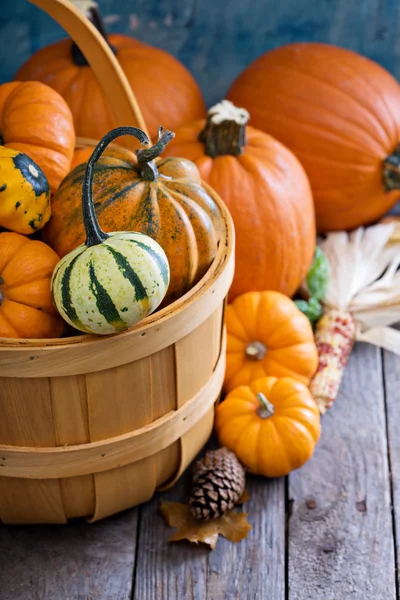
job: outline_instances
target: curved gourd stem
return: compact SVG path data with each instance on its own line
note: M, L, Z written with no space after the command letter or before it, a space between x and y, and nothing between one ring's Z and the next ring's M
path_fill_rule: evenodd
M130 135L136 137L143 145L150 146L150 141L147 135L139 128L126 126L128 127L118 127L107 133L97 145L87 163L82 189L82 208L83 220L86 233L86 239L85 243L88 247L99 244L106 240L109 236L100 227L95 210L93 200L93 176L95 164L101 156L109 144L119 137L125 135Z
M383 177L383 182L385 187L385 191L397 190L400 189L400 143L391 155L388 156L383 162L383 169L382 173Z
M136 154L142 178L148 181L156 181L159 175L158 170L153 160L158 157L164 150L169 142L175 137L174 133L168 130L164 130L160 126L158 134L158 141L151 148L136 150L135 153Z

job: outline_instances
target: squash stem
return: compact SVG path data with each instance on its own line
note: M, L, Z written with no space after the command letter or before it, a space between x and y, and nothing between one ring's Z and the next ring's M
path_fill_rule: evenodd
M256 361L262 360L265 357L267 350L266 346L262 343L258 341L254 341L247 345L245 350L246 358Z
M383 162L383 182L385 187L385 191L388 192L394 190L400 189L400 144L398 144L396 148L392 154L387 157Z
M247 110L234 106L229 100L224 100L209 109L206 123L203 130L199 134L198 139L205 144L205 155L215 158L216 156L229 155L237 156L243 153L243 148L246 144L246 126L250 116Z
M155 181L158 179L159 173L154 161L164 150L169 142L175 137L174 133L168 130L164 130L160 126L158 134L158 141L151 148L136 150L135 152L138 162L142 178L148 181Z
M125 135L131 135L137 138L143 145L150 146L150 141L146 134L140 129L133 127L117 127L106 134L95 148L87 164L82 189L82 206L83 220L87 237L85 243L88 247L99 244L106 240L109 236L100 227L94 206L93 197L93 180L94 168L96 163L109 144L119 137Z
M99 8L95 2L87 2L85 8L83 9L85 15L88 19L96 28L105 40L115 55L117 55L117 49L109 42L106 29ZM73 62L78 67L89 66L89 63L75 42L73 42L71 48L71 54Z
M264 394L260 392L261 393L257 393L257 398L260 402L260 406L257 412L259 416L263 419L266 419L270 417L274 414L275 410L274 405L270 402L269 401Z

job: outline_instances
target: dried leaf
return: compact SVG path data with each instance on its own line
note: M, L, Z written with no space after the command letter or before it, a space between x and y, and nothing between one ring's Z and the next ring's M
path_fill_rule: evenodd
M170 538L169 541L179 541L185 539L193 543L202 543L206 544L213 550L216 546L218 540L218 536L221 535L230 541L234 542L238 542L247 537L251 527L246 518L248 513L238 513L233 510L229 511L221 517L210 521L200 521L193 516L190 511L189 506L181 503L162 501L159 508L164 518L169 526L179 528Z

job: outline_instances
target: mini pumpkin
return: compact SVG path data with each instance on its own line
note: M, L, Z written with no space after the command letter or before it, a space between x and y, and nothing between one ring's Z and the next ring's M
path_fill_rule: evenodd
M253 473L270 477L281 477L300 467L311 458L320 435L320 418L318 409L307 387L301 383L291 378L265 377L252 382L249 386L241 386L231 391L226 398L216 409L215 426L220 444L235 453L244 466Z
M254 380L266 376L284 377L289 376L307 385L317 369L318 361L318 354L311 325L308 319L297 307L293 301L282 294L274 291L250 292L237 297L226 309L227 347L227 360L224 387L225 391L229 391L240 385L248 385Z
M2 145L25 153L41 168L49 183L51 191L55 191L61 181L69 171L75 144L75 134L71 112L63 98L50 87L37 81L11 82L0 85L0 136Z
M320 231L350 229L373 222L388 211L400 198L400 86L397 80L382 67L369 59L349 50L326 44L306 42L290 44L274 49L259 57L240 74L228 93L229 99L250 111L254 126L272 135L293 151L302 164L310 180L315 202L317 226Z
M15 338L55 338L60 336L63 330L63 321L58 315L53 303L51 294L50 283L54 268L60 259L53 250L42 242L37 240L32 240L17 233L3 231L0 235L0 337Z
M299 162L291 152L276 140L261 131L248 126L249 113L224 100L209 110L207 122L202 121L183 126L177 132L176 137L165 151L168 156L183 156L196 164L202 177L222 198L228 206L235 225L236 237L235 276L229 293L229 300L233 300L237 295L250 291L272 289L292 296L301 284L312 262L315 245L315 221L312 195L307 177Z
M100 225L105 232L128 231L137 231L148 235L160 244L167 256L170 265L171 279L165 302L168 303L182 296L204 275L216 255L219 232L219 213L214 201L202 186L200 176L195 165L186 159L164 159L158 157L174 134L165 130L153 147L136 151L137 161L133 153L130 157L103 156L96 164L93 188L96 210ZM52 199L52 218L44 231L44 238L62 257L85 241L85 231L82 218L81 197L82 186L85 176L86 164L80 164L66 177ZM126 134L136 135L140 132L139 138L149 146L149 139L137 128L122 127L115 129L100 142L105 146L117 137Z
M50 200L50 190L48 182L43 172L37 164L24 153L0 145L0 226L12 231L23 234L31 234L45 225L49 220L51 215Z
M159 244L144 234L129 231L106 234L100 228L93 204L92 187L94 166L108 144L115 138L115 132L111 132L96 147L88 162L82 190L82 209L86 238L86 242L61 259L54 272L51 285L54 301L60 313L69 324L83 332L103 335L123 331L153 312L163 300L169 284L169 267L167 257ZM145 141L143 132L137 131L137 136L141 141ZM134 128L129 128L130 132L135 132Z
M156 48L125 35L113 34L108 35L99 11L95 2L85 2L85 14L96 27L111 47L125 74L139 104L151 138L157 137L159 123L168 123L170 127L174 128L184 123L204 116L206 109L200 89L192 75L183 64L166 51ZM91 68L77 45L67 38L39 50L20 68L15 77L19 80L37 80L45 83L61 94L71 108L78 136L99 139L117 125L110 106Z

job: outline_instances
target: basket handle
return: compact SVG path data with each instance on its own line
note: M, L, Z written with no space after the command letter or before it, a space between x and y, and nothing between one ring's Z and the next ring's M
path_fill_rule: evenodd
M54 19L69 35L81 50L91 67L104 93L108 100L115 118L119 126L134 126L140 128L147 134L146 125L137 101L126 77L118 61L102 36L88 19L68 0L27 0L41 9ZM131 147L135 149L138 145L134 138L130 138Z

